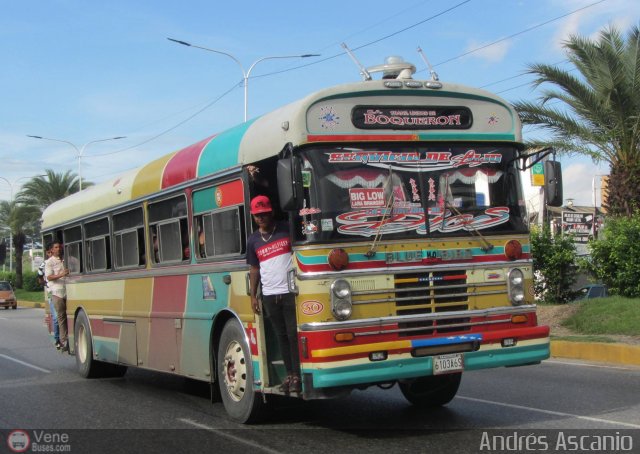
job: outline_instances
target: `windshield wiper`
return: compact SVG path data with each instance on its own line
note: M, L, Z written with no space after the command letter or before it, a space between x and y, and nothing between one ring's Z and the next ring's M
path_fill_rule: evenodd
M385 223L387 215L391 210L391 206L393 202L394 198L393 186L392 179L392 169L389 165L389 173L387 178L383 186L384 202L384 207L383 216L373 241L368 252L365 253L365 257L369 258L373 257L376 253L377 244L382 236L382 229Z
M482 244L481 248L485 253L491 251L495 246L489 242L476 228L471 225L472 220L465 220L462 218L465 230L477 236ZM441 230L444 231L444 227L446 219L447 208L451 209L455 214L462 217L463 216L461 212L454 206L449 202L447 197L449 192L449 175L447 174L445 178L445 190L443 196L444 205L442 217L443 217Z

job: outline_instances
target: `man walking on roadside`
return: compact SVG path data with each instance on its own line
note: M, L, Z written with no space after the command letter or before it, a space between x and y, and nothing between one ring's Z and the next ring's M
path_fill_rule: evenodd
M61 258L61 242L55 241L51 248L51 257L45 261L45 275L51 295L53 303L57 316L61 348L62 352L69 352L66 306L66 287L65 283L69 270L64 268L64 264Z

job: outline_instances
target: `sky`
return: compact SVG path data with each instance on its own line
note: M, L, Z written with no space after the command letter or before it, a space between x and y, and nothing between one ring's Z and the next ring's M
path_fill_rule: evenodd
M379 0L327 0L310 3L286 0L270 2L247 0L243 2L139 0L82 1L78 0L0 0L0 200L9 200L28 179L49 170L78 173L78 153L82 149L81 172L84 179L98 183L243 122L244 102L241 67L227 56L170 42L167 37L232 54L246 71L262 57L317 54L321 57L263 60L253 67L248 87L248 115L251 119L326 87L362 80L356 67L340 45L346 43L365 67L381 64L387 56L398 55L418 66L415 78L429 79L429 73L415 49L420 45L442 81L459 83L492 91L508 101L535 100L539 93L531 88L531 76L524 74L528 64L543 62L567 66L561 43L572 34L594 37L609 24L625 31L640 22L640 0L412 0L396 3ZM563 157L564 199L574 199L574 204L592 206L595 180L597 205L601 204L599 175L608 174L608 166L594 164L589 158ZM525 127L525 139L540 136L541 132ZM31 138L31 134L74 144ZM124 136L117 140L100 140Z

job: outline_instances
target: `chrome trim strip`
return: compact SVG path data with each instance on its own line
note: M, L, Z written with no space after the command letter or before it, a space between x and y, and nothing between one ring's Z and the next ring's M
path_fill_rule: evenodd
M303 272L298 268L297 278L301 280L342 278L349 277L359 277L362 275L396 275L415 272L454 271L466 271L480 269L480 270L495 267L499 267L503 268L507 267L512 268L518 266L532 266L532 259L524 259L513 261L504 261L473 263L456 263L456 265L422 265L399 268L392 268L388 267L372 269L353 270L349 270L338 272Z
M506 287L506 281L498 281L494 283L482 283L464 284L441 286L427 286L413 287L391 288L372 290L353 291L352 296L369 295L373 295L383 293L403 293L421 291L433 291L446 290L458 288L501 286L503 285Z
M455 293L439 295L424 295L408 297L392 298L384 298L361 301L353 301L352 304L367 304L372 303L395 302L417 301L424 300L433 300L449 298L465 297L480 296L502 294L506 294L507 290L499 290L495 291L478 292L466 293ZM456 302L451 303L468 303L468 299L467 299ZM425 305L429 305L431 303L424 303Z
M113 281L129 279L150 278L165 276L223 273L229 273L241 271L248 271L249 267L244 260L236 260L213 264L188 264L176 266L166 266L148 269L136 269L128 271L117 271L105 273L70 276L67 280L67 285L84 283Z
M101 320L105 323L120 324L136 324L136 321L134 320L118 319L104 318Z
M384 334L395 333L405 333L417 331L434 330L440 329L461 328L475 326L487 325L505 323L505 320L490 320L488 321L469 323L462 323L442 325L409 328L401 329L360 332L354 333L355 337L367 336Z
M537 305L523 305L515 307L501 307L477 310L459 311L455 311L436 313L384 317L355 320L324 322L318 322L306 323L299 326L300 331L318 331L336 329L349 329L365 327L380 327L391 324L427 321L452 319L468 317L486 317L502 315L510 315L535 312Z

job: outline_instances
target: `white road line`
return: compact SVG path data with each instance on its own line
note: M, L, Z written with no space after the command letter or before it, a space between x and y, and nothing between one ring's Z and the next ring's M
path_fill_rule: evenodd
M8 320L8 318L2 317L0 317L0 320Z
M33 369L47 373L50 373L51 371L31 364L11 357L3 354L0 354L0 358L1 357L6 359Z
M511 408L541 413L550 415L575 418L577 419L614 425L619 425L636 429L640 429L640 425L605 419L585 416L567 413L548 410L505 403L463 396L457 396L457 398L476 402L489 404Z
M279 454L282 452L268 448L255 442L250 441L246 439L232 435L220 429L218 429L184 418L178 418L178 420L195 427L213 432L221 436L235 441L246 445L264 452L275 454Z

